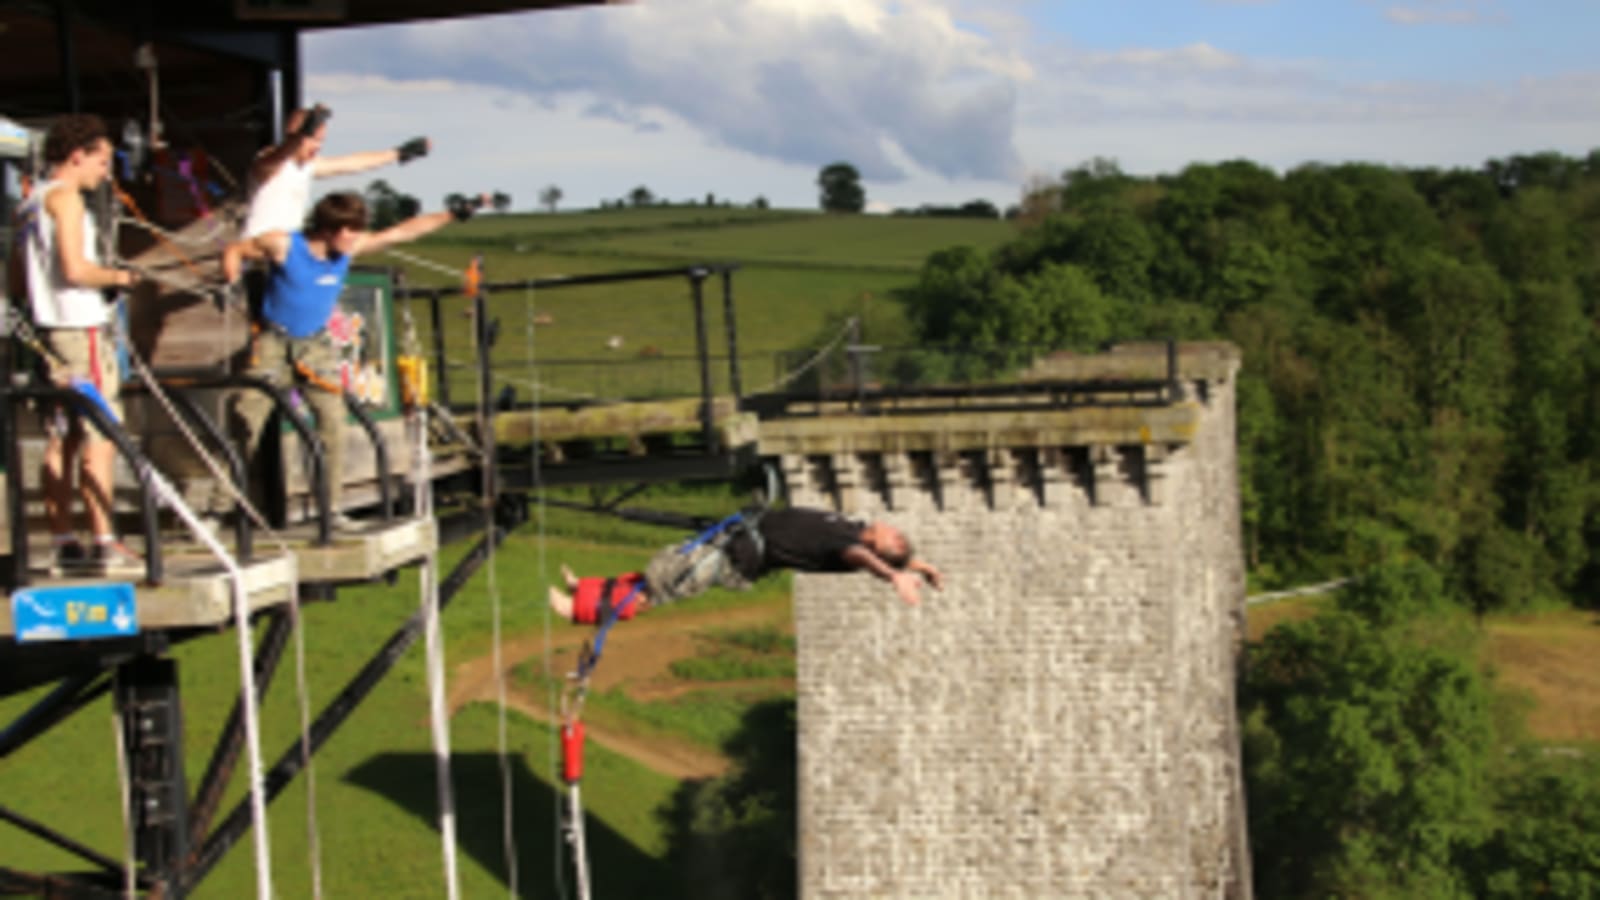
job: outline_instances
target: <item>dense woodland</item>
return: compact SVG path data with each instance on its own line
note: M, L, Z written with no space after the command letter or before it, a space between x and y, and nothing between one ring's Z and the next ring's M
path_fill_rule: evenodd
M1043 345L1089 349L1111 340L1157 337L1232 340L1245 356L1238 393L1243 517L1252 579L1266 587L1355 573L1359 581L1321 616L1276 628L1248 654L1240 692L1256 887L1260 896L1600 896L1600 763L1592 748L1545 748L1523 738L1516 710L1480 662L1476 616L1569 604L1596 609L1600 574L1600 384L1596 326L1600 293L1600 150L1584 159L1544 153L1493 161L1476 170L1399 169L1372 165L1304 166L1281 175L1246 161L1194 166L1174 176L1135 178L1098 159L1031 193L1021 212L1027 226L1018 239L990 254L959 247L933 255L904 299L919 341L997 350Z

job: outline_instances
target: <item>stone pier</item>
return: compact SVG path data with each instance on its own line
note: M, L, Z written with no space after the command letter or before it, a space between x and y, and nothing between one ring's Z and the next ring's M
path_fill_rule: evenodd
M899 409L872 416L829 414L761 422L760 451L781 463L792 501L890 521L910 534L918 554L944 569L948 587L909 609L881 582L862 576L800 575L795 580L800 771L799 861L802 897L1246 897L1250 896L1234 688L1243 624L1244 585L1235 439L1236 351L1225 345L1193 344L1179 350L1177 383L1165 403L1108 400L1046 408L997 404L937 413ZM1068 377L1092 381L1165 361L1162 348L1143 346L1064 361Z

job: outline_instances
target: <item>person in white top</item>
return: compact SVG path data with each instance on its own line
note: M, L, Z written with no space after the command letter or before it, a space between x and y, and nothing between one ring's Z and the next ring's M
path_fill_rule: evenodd
M320 157L331 113L326 106L319 104L311 108L293 111L286 122L286 137L282 142L265 149L257 156L250 170L250 201L243 236L249 238L276 231L293 232L302 230L310 207L312 178L359 173L393 163L403 164L428 153L431 145L426 137L413 138L393 149L363 152L334 157Z
M120 420L120 377L108 328L109 306L100 289L132 287L138 280L134 272L110 267L99 258L94 222L86 207L82 193L99 187L109 176L112 148L103 120L91 115L69 115L59 118L48 131L43 148L47 173L21 211L17 240L12 249L12 277L26 287L50 378L60 386L85 381L99 390L113 414ZM55 566L60 569L92 568L112 574L140 567L140 560L116 539L112 521L114 445L96 429L86 427L68 408L45 409L46 445L42 475L47 515L55 549ZM78 462L78 488L87 509L94 545L86 554L71 526L72 463Z

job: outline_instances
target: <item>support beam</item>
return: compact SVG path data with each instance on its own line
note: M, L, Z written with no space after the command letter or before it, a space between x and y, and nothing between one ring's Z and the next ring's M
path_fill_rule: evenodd
M315 754L356 709L422 634L425 619L419 610L402 625L317 717L310 727L308 753L303 754L299 739L290 745L264 777L264 789L268 804L299 774L305 755ZM253 824L248 801L238 804L199 850L185 875L184 889L193 889ZM496 527L466 555L440 585L439 604L441 611L487 559L491 545L498 547L508 532L504 528Z

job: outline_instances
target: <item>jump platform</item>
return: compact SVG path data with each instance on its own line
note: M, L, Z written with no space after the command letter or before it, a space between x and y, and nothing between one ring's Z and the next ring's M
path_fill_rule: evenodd
M420 560L438 549L438 523L430 517L358 524L354 530L335 532L327 545L316 545L314 525L302 523L280 533L290 552L284 553L259 536L257 553L250 561L241 563L247 606L251 613L290 602L294 586L365 582ZM229 573L211 554L194 544L164 544L163 577L159 585L146 582L142 573L128 576L82 577L52 574L45 562L50 549L42 544L31 550L30 584L19 590L41 589L46 592L80 589L90 596L110 585L131 585L136 613L131 631L204 628L229 624L233 621L232 586ZM0 604L0 640L18 637L10 592Z

